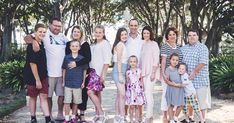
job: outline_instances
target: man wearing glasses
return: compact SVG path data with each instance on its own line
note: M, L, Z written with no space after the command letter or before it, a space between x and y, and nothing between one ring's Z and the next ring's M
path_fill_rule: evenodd
M58 112L56 120L61 121L59 120L64 121L63 110L64 90L62 84L62 64L65 54L65 50L66 44L68 40L65 35L61 33L62 21L58 18L52 18L49 22L49 29L47 30L46 35L43 40L44 45L46 52L47 65L49 86L48 93L48 100L49 108L52 118L52 105L53 103L52 100L53 95L54 91L57 97L58 95L57 105L58 103ZM25 37L25 41L28 43L33 43L33 49L36 53L39 49L39 45L34 41L33 40L33 34Z

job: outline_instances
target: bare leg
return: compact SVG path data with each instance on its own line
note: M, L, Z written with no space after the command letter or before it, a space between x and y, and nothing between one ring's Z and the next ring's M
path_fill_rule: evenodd
M57 101L58 105L58 115L63 117L63 108L64 102L63 104L64 98L64 96L59 96Z
M129 115L128 114L129 105L128 107L128 105L125 105L125 116Z
M29 100L29 108L31 116L36 116L36 105L37 97L30 97Z
M143 107L140 105L136 105L135 108L135 119L137 122L141 120L140 108L139 110L139 108Z
M115 114L116 116L119 115L119 98L120 94L119 96L119 90L117 84L116 82L117 92L115 103Z
M135 110L135 106L133 105L130 106L129 114L130 122L132 123L133 121L133 117Z
M52 117L52 105L53 107L52 97L48 97L48 103L50 116Z
M47 97L49 96L46 94L41 93L39 94L40 100L40 105L43 112L44 116L50 116L49 107L48 102L47 98L48 99Z
M121 116L122 117L126 116L125 115L125 111L124 107L125 103L125 85L123 84L117 84L118 90L119 99L118 104L118 109L119 113Z
M168 123L168 117L167 119L168 114L167 111L163 111L163 123Z
M70 103L66 103L64 104L65 110L65 114L66 116L69 115L70 111Z
M178 117L183 107L184 106L177 106L176 111L175 109L174 115L177 119L175 119L177 122L178 119Z
M171 104L168 108L169 119L172 120L173 120L174 113L173 108L173 106Z
M99 95L96 95L95 92L91 91L93 90L88 90L88 94L91 100L95 106L96 111L96 115L103 115L104 113L101 106L101 103Z
M73 103L73 108L72 106L73 114L74 115L76 115L77 114L78 106L77 104Z
M135 111L139 114L138 115L137 117L140 119L138 120L142 120L143 113L144 107L143 105L138 105L137 108L138 106L137 110L139 111Z

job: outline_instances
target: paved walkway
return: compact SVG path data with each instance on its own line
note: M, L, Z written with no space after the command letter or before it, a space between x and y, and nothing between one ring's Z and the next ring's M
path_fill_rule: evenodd
M232 101L221 100L214 98L212 98L212 109L208 111L207 118L207 123L234 123L234 106ZM109 117L110 119L105 123L111 123L113 122L114 112L114 104L116 93L116 89L115 84L111 83L111 80L110 71L109 69L109 73L107 76L106 87L103 92L103 106L104 110ZM16 111L7 117L5 121L2 122L6 123L29 123L30 118L30 114L27 106L24 107ZM154 118L154 123L161 123L162 116L160 110L160 103L162 90L160 84L161 83L156 83L154 89ZM91 120L93 118L94 114L94 108L93 104L92 104L89 99L88 106L88 110L87 110L85 115L87 120ZM44 123L44 118L39 106L39 101L38 104L37 111L38 109L37 117L39 121L39 123ZM53 115L55 117L57 113L57 105L54 100ZM180 119L184 118L181 112ZM56 100L56 97L53 99Z

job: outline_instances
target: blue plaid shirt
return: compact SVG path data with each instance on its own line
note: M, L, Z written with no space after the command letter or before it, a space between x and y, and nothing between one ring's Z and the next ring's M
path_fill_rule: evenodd
M182 47L181 49L183 56L182 62L187 64L188 68L188 73L191 74L191 73L199 64L203 63L206 65L197 73L192 81L195 88L197 89L203 86L208 86L209 84L209 73L208 69L209 61L209 57L208 48L203 44L199 42L198 42L193 45L188 44Z

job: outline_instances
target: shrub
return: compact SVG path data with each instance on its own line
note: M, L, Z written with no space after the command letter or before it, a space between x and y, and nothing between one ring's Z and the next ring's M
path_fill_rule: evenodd
M212 57L210 60L210 70L211 88L212 92L216 94L221 92L222 93L227 93L234 92L234 55L220 54L222 55L220 55L216 57Z
M15 61L10 61L1 63L0 66L0 87L8 87L12 88L13 92L18 92L24 87L23 76L23 70L25 62L23 61L19 61L13 60Z
M14 47L12 49L12 53L10 57L9 58L10 61L15 60L19 61L23 61L27 58L25 58L26 54L26 48L23 44L22 46Z

